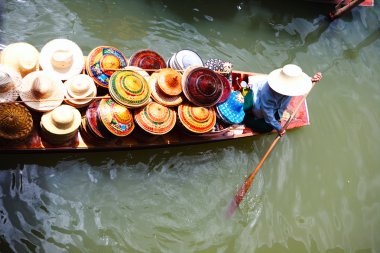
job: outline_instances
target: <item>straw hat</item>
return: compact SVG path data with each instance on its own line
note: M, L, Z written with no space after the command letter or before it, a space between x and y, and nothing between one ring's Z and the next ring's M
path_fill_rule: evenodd
M77 131L81 123L81 115L78 109L72 106L68 105L60 105L60 106L49 112L44 113L41 118L41 126L48 132L55 135L69 135Z
M33 120L31 115L27 108L21 104L15 103L10 104L6 103L7 104L0 103L0 138L8 140L22 140L29 136L32 130L33 126Z
M20 74L12 68L6 65L4 65L0 64L0 103L5 102L9 102L16 101L19 95L19 90L22 84L22 78Z
M125 68L128 64L128 60L126 56L122 52L116 48L109 46L100 46L93 49L89 54L87 58L86 65L86 70L89 76L93 78L96 84L101 87L108 88L109 78L115 71L110 69L121 69Z
M180 121L185 128L192 132L197 133L205 133L211 131L215 124L216 120L216 115L215 111L211 106L210 108L193 106L188 104L182 104L178 106L178 114Z
M173 69L169 68L163 68L165 69L161 69L158 73L158 84L162 91L169 95L173 96L178 95L182 92L181 81L182 83L182 75L177 71Z
M141 128L147 132L155 135L159 135L166 134L174 128L176 121L176 112L172 109L166 107L155 102L150 102L149 104L142 108L137 109L135 113L135 118L136 122Z
M7 65L13 68L20 73L22 77L23 77L37 69L39 64L39 52L33 45L23 42L19 42L13 43L5 47L1 54L0 61L1 64Z
M156 52L152 50L146 49L142 50L140 50L134 53L130 58L129 65L132 66L136 66L141 68L145 70L152 70L152 71L163 68L166 68L166 63L162 56Z
M171 96L162 91L158 84L157 80L158 78L158 73L154 73L150 76L149 83L148 81L150 88L151 86L152 93L151 95L153 99L154 100L162 105L170 107L177 106L183 102L183 96L179 95L173 96Z
M126 136L132 132L134 128L134 123L132 114L127 107L118 104L111 99L101 99L98 109L98 115L103 126L112 134L119 137Z
M103 139L105 136L99 131L98 126L98 119L97 114L99 105L101 100L94 100L87 108L85 117L86 121L86 125L88 126L89 133L90 132L95 136Z
M218 114L220 115L223 120L230 124L239 124L243 121L245 114L243 107L244 103L244 98L240 91L233 91L229 97L225 102L220 104L216 106Z
M182 89L187 99L196 105L209 107L215 105L220 99L222 95L223 91L223 85L221 80L218 76L214 71L207 68L201 67L190 67L185 70L183 75L182 82Z
M143 106L150 102L151 89L147 82L145 78L136 72L128 70L124 70L115 72L110 78L109 85L109 92L112 98L119 103L131 108L134 108Z
M268 83L271 88L278 93L288 96L298 96L306 94L310 90L312 86L312 82L310 77L302 71L302 70L299 66L292 64L288 64L282 68L274 70L268 75Z
M49 111L59 106L63 102L64 96L64 87L62 81L56 77L44 71L37 71L29 74L23 78L23 82L20 91L20 97L24 102L27 106L35 110L44 112Z
M143 69L136 66L128 66L123 69L125 70L129 70L134 71L141 75L142 76L148 81L149 81L150 75L144 70Z
M181 50L173 55L168 61L168 66L175 69L179 70L183 70L189 67L194 66L204 66L203 62L199 55L195 52L191 50L186 49L182 50Z
M66 80L73 76L81 73L85 65L84 58L81 48L74 42L70 40L66 39L54 39L45 44L41 50L40 57L40 65L42 69L52 74L57 76L61 80Z
M224 75L217 74L219 78L220 78L223 85L223 90L222 95L218 103L222 103L226 101L229 97L231 93L232 86L230 82L228 80Z
M92 78L85 74L81 74L72 77L64 83L65 87L65 96L68 100L66 102L78 108L86 106L93 100L97 93L97 89L95 84Z

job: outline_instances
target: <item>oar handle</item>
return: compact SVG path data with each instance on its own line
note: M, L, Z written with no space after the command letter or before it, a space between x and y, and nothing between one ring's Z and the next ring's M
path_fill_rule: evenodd
M267 158L278 142L282 136L278 135L276 137L258 164L255 168L250 174L239 189L239 190L235 195L230 204L228 210L227 208L226 217L228 218L232 217L236 210L239 206L246 194L249 190L256 175L259 171ZM312 86L308 93L304 95L289 118L286 122L282 128L286 130L289 125L297 113L297 112L314 86L321 78L321 74L319 71L312 79Z

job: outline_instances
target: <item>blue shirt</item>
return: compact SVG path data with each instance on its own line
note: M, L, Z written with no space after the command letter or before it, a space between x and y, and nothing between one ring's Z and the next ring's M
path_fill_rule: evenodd
M292 97L280 94L271 89L267 81L264 80L252 86L253 98L253 107L252 111L255 118L264 118L265 122L271 125L278 131L280 131L281 127L280 123L275 119L275 115L277 112L280 118L281 118L284 112L289 104Z

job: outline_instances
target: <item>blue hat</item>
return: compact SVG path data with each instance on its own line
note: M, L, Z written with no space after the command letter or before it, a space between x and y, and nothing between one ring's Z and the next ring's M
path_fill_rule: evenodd
M240 91L233 91L225 102L220 104L216 106L219 115L222 119L222 120L227 122L225 123L234 124L239 124L243 121L245 114L244 109L243 111L244 98Z

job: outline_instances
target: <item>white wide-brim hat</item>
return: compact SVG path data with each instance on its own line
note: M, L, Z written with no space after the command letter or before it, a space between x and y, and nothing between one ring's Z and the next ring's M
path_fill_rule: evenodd
M20 73L22 77L23 77L37 69L39 64L39 51L32 45L28 43L24 42L18 42L7 45L1 53L0 62L2 64L7 65L13 68Z
M16 101L19 95L19 90L22 84L22 78L20 74L10 66L0 64L0 103L7 102L11 102Z
M67 103L72 105L76 107L83 107L89 104L94 98L97 94L97 89L94 80L89 76L85 74L80 74L70 78L64 83L65 89L65 97L69 100L66 100Z
M68 105L60 105L60 106L49 112L44 113L41 118L41 126L48 132L55 135L67 135L77 131L81 123L81 115L78 109L72 106Z
M23 78L22 85L20 89L20 97L29 108L39 111L44 112L52 110L57 107L63 102L64 96L64 86L61 80L55 76L45 71L37 71L29 74Z
M80 74L84 68L85 64L83 53L80 47L74 42L70 40L66 39L54 39L45 44L41 50L40 55L40 65L43 70L55 75L61 80L67 80L71 77L75 75Z
M288 96L298 96L303 95L310 91L312 84L311 77L304 73L300 67L296 65L292 64L288 64L282 68L274 70L268 75L268 83L271 88L278 93Z

